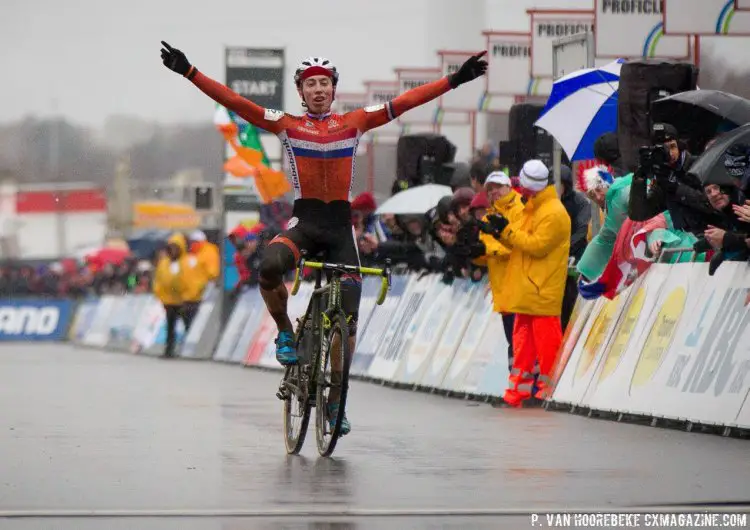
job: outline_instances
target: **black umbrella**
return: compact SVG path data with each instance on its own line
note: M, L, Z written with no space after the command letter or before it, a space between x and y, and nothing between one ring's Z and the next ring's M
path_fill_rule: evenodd
M715 90L693 90L680 93L655 101L653 110L662 120L677 126L674 121L670 121L670 117L674 116L678 118L680 114L690 114L694 118L699 118L704 121L713 118L728 121L739 126L750 122L750 101L734 94Z
M750 144L750 124L747 124L724 134L718 138L716 142L697 159L688 172L693 174L699 178L704 184L731 185L735 184L738 180L732 178L728 173L724 165L725 155L728 148L736 144Z

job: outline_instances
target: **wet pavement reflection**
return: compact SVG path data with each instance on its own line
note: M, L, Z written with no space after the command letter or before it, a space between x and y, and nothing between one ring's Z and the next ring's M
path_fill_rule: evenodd
M318 458L312 430L300 457L286 456L281 431L281 404L274 395L281 374L212 363L154 359L61 346L3 345L0 354L0 529L76 528L202 529L287 528L293 529L448 528L527 528L529 518L496 511L623 507L647 504L747 499L750 488L750 464L747 441L607 422L540 410L497 410L486 405L354 382L348 411L354 429L338 446L333 459ZM63 510L120 510L139 517L61 519ZM2 519L6 512L43 511L50 519ZM198 517L167 517L163 511L197 513ZM472 511L494 516L471 515Z

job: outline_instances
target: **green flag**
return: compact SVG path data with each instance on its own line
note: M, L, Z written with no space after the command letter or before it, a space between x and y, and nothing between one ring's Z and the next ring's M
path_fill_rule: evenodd
M271 164L263 147L258 130L254 125L248 123L245 127L241 128L239 135L240 144L245 147L256 150L261 152L263 157L261 162L267 167L271 167Z

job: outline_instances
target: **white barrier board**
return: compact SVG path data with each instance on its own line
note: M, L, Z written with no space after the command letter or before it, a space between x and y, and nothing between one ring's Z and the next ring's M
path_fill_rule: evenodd
M393 276L391 288L383 305L375 308L371 317L368 321L365 331L358 339L351 367L351 373L355 375L366 375L378 349L380 341L397 309L408 286L408 276Z
M107 343L109 339L109 322L113 315L113 311L119 303L117 297L107 295L100 298L95 317L88 330L83 338L82 343L87 346L104 347Z
M472 361L489 323L492 312L492 295L489 291L484 294L482 299L472 313L468 324L461 339L453 359L440 387L448 390L465 392L465 379Z
M253 338L264 320L270 317L266 308L259 289L250 290L250 295L246 300L246 309L248 313L235 345L231 352L229 362L236 363L242 363L248 354Z
M623 295L629 294L629 301L613 333L612 339L601 352L600 366L591 383L591 391L586 397L586 404L598 409L609 410L607 396L616 396L626 391L627 381L612 376L616 373L632 373L637 358L632 360L625 354L629 349L636 348L643 344L642 338L648 325L656 316L655 307L668 277L668 270L665 265L653 265L645 276L636 281ZM600 318L599 313L595 310L590 318L595 321ZM558 399L555 392L554 400ZM581 400L574 404L581 404Z
M615 328L629 294L628 290L612 300L601 298L596 301L593 311L593 315L589 318L581 333L580 338L569 358L566 367L557 383L553 395L553 400L564 403L579 404L582 399L595 372L598 360L597 355L607 344Z
M452 297L453 291L452 287L439 282L434 285L436 292L431 302L427 307L420 326L413 339L411 347L405 354L396 376L396 381L402 381L407 384L419 385L444 328L451 314L453 301Z
M451 315L445 326L444 330L420 382L420 386L442 388L443 380L450 367L461 340L479 301L487 287L486 282L476 283L465 279L454 281L452 288L453 305Z
M99 303L99 299L87 299L80 304L77 309L73 324L69 332L69 339L75 343L81 343L88 330L95 320Z
M221 362L231 362L238 341L244 329L250 313L252 304L251 298L260 296L258 289L253 289L241 293L238 298L226 323L219 342L213 356L213 360Z
M414 320L418 319L425 309L424 300L432 281L426 277L419 281L415 275L411 275L409 279L409 286L404 294L403 299L390 321L381 339L377 352L368 371L370 377L389 381L393 379L404 355L403 340L406 331Z
M508 343L505 337L501 314L493 312L490 317L490 321L475 354L472 359L470 367L461 390L473 394L501 397L508 386L509 371L508 366Z

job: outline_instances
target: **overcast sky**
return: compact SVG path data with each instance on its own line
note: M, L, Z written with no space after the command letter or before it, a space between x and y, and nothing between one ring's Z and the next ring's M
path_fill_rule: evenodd
M198 2L194 0L1 0L0 15L0 123L30 115L49 115L56 106L61 114L79 123L100 126L108 115L129 114L165 122L210 121L214 108L193 86L164 68L159 57L159 40L164 39L187 53L189 59L208 75L223 80L223 45L286 47L288 76L301 57L320 53L336 61L342 73L341 91L360 91L364 79L391 79L393 66L437 66L436 48L467 47L483 41L475 28L488 18L485 29L523 30L526 7L583 7L594 0L321 0L314 2L299 0L215 0ZM746 44L728 37L718 51L738 65L750 67ZM295 110L294 92L287 90L287 110Z

